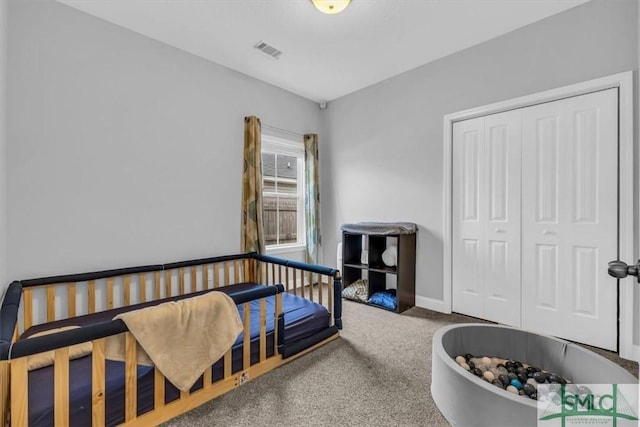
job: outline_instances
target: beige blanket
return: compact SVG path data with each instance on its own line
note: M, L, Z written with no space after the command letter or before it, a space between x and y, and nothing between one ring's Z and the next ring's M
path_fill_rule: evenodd
M223 292L213 291L201 296L166 303L117 315L114 319L122 319L138 343L138 363L156 366L163 375L180 390L188 391L205 370L222 357L233 344L243 328L237 308L233 300ZM106 344L106 357L111 360L125 361L125 344L124 333L108 338Z

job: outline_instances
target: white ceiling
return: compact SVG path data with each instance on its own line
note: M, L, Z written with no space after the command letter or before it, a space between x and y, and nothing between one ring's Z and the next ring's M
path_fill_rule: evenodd
M326 15L316 10L310 0L58 0L63 3L119 25L318 102L332 100L424 64L482 42L583 3L588 0L353 0L345 11L337 15ZM276 61L253 48L261 39L284 52Z

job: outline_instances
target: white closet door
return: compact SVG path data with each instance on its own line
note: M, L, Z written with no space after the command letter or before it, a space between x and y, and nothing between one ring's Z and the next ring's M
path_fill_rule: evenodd
M520 150L521 143L520 111L516 110L461 122L454 124L453 133L453 195L453 309L457 312L515 326L520 324Z
M612 350L617 348L617 291L615 282L607 276L607 261L617 258L617 88L522 109L523 144L522 154L522 328L545 333Z
M483 210L485 221L485 252L484 271L485 319L512 326L519 326L521 321L520 316L521 294L520 277L521 264L520 253L521 239L520 202L521 180L521 110L516 110L485 117L485 187Z
M453 310L460 313L482 318L484 314L484 289L482 257L485 225L482 216L481 179L484 169L484 117L455 123L453 127L453 174L452 225L453 275L452 273Z

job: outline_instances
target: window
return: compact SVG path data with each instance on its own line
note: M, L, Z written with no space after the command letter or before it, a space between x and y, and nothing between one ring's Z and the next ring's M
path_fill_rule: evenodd
M281 248L304 245L305 241L304 224L304 187L303 183L304 175L304 148L302 142L291 141L262 134L262 167L263 189L263 217L265 244L268 249Z

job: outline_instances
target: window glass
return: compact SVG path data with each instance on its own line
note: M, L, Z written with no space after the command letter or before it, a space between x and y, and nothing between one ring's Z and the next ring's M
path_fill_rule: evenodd
M291 143L291 147L287 147L280 140L278 144L269 144L269 138L265 144L263 135L262 165L263 185L263 217L265 241L266 246L271 248L289 245L304 244L303 191L302 175L303 167L303 153L301 149L301 144Z

